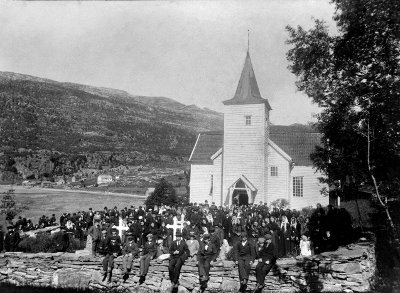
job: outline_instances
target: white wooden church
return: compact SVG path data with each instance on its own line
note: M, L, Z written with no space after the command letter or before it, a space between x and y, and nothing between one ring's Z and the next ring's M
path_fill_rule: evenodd
M224 131L203 132L199 134L189 159L191 165L190 184L190 202L204 203L206 199L219 205L244 204L264 202L269 203L277 199L283 198L288 200L290 208L298 209L318 203L326 206L329 202L329 197L321 195L321 190L324 186L317 178L323 176L314 169L310 156L316 145L320 144L321 134L304 130L300 131L291 126L275 126L270 124L269 117L271 107L267 99L262 98L258 86L250 58L248 51L235 95L232 99L224 101Z

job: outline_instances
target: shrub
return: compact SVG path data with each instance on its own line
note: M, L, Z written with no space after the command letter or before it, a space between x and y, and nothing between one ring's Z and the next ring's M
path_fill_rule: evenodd
M287 200L283 198L279 198L281 199L276 199L276 200L271 202L271 206L274 208L282 209L286 209L289 205L289 204L288 200Z
M302 214L304 218L308 217L312 217L311 216L313 213L315 209L314 210L313 206L310 206L302 208L301 212L301 216Z
M24 252L30 253L49 252L56 252L56 248L62 246L62 243L59 243L62 238L58 236L60 232L54 234L50 234L46 232L41 233L37 233L36 238L30 237L26 237L22 239L18 245L19 249ZM71 238L67 251L71 251L70 252L82 249L85 247L85 243L83 243L78 239Z
M25 252L37 253L40 252L48 252L51 250L52 242L51 235L45 232L43 233L37 233L36 238L30 237L23 238L19 245L18 245L21 250Z

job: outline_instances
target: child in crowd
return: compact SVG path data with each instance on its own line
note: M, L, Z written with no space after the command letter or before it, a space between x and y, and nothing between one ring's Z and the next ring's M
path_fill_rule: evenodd
M308 257L312 255L311 250L311 243L309 239L310 238L305 235L302 235L300 242L300 255L304 257Z

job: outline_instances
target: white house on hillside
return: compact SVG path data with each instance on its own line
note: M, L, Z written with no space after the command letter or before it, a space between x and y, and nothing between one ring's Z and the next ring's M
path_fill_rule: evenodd
M265 202L269 203L280 198L284 198L288 200L290 207L298 209L318 203L325 205L329 203L329 197L321 195L320 191L324 186L317 178L322 176L313 167L310 155L315 149L316 145L320 144L321 134L313 132L293 130L293 127L270 125L269 114L271 107L267 99L262 98L258 86L254 73L249 53L248 52L235 95L232 99L224 101L224 130L220 132L205 132L199 134L189 160L191 164L190 191L190 201L200 203L206 200L213 201L218 205L229 205L235 202L242 204Z
M111 183L112 181L113 183L113 177L110 175L102 174L97 177L97 184L99 185L103 184L107 184L107 185Z

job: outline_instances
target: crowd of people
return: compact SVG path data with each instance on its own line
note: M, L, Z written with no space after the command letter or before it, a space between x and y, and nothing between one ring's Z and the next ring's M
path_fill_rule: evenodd
M58 218L65 241L72 238L84 240L88 234L92 239L92 256L99 255L103 257L104 281L111 282L114 258L123 255L124 282L128 278L134 258L140 258L139 283L144 282L152 259L167 256L170 260L169 270L171 282L174 286L178 286L180 270L185 260L190 259L198 261L200 283L203 289L207 286L210 263L218 259L230 259L237 262L243 292L247 284L249 267L255 260L259 261L257 273L258 287L262 288L265 277L277 258L303 256L309 256L329 250L334 250L339 246L349 242L352 234L351 217L345 209L339 209L330 205L324 209L320 204L308 213L287 209L270 208L265 203L226 207L217 206L206 201L202 204L190 204L186 206L157 206L144 208L131 206L122 209L105 207L100 211L87 210L71 214L64 213ZM31 230L35 228L30 221L20 217L15 224L9 226L4 238L4 250L13 251L18 249L19 232ZM55 215L48 217L43 215L36 226L42 228L58 224ZM175 231L167 226L174 224L174 218L183 222L182 229ZM121 219L126 226L121 238L118 230ZM62 250L68 250L68 245L62 245Z

